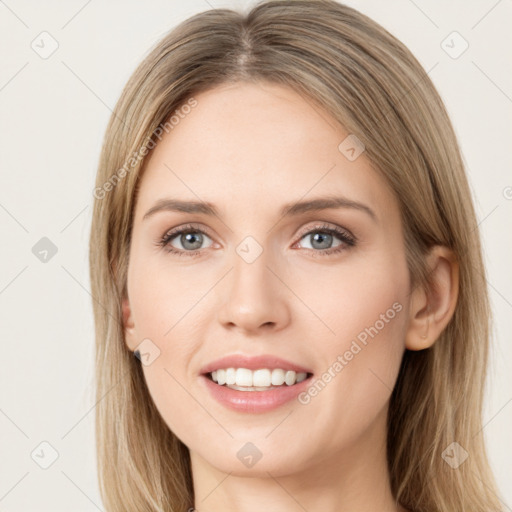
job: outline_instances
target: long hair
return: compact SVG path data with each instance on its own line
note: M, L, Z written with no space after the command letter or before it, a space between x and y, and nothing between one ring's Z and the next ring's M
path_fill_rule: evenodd
M430 283L425 258L428 249L437 243L453 249L459 264L459 295L453 318L431 348L419 351L406 350L389 404L387 454L392 493L399 503L414 511L486 512L502 510L486 454L482 431L482 410L491 320L479 234L473 202L456 137L442 101L424 69L405 46L374 21L353 9L331 0L273 0L256 3L248 13L219 8L197 14L179 24L148 53L128 81L109 121L99 161L90 239L90 270L96 335L97 455L101 496L108 512L183 512L194 505L194 497L188 448L168 429L152 401L139 363L126 347L122 323L122 299L126 294L127 266L137 188L148 152L162 134L162 126L168 132L196 94L227 82L270 82L291 87L316 108L325 110L349 132L365 143L365 156L390 185L399 203L404 232L407 261L413 287ZM444 451L455 442L470 456L456 469L445 461Z

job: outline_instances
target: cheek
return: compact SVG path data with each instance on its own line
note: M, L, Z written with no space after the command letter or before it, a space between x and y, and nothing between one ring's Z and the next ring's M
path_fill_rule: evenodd
M178 264L173 266L165 257L156 258L149 254L139 258L136 253L129 268L129 295L138 335L161 341L165 346L182 324L191 324L190 318L197 314L196 306L208 289L204 281L198 281L192 266L184 269L179 269Z
M135 256L131 261L128 278L130 301L136 326L136 331L139 342L145 341L150 350L151 363L142 367L147 386L154 403L166 423L183 441L192 442L186 437L186 433L197 431L197 420L204 412L192 398L190 392L190 376L188 372L189 363L194 354L200 349L205 336L199 332L206 319L201 320L202 314L200 301L210 286L191 286L196 276L192 268L177 271L168 265L164 267L157 264L144 265L140 263L149 259ZM184 439L180 436L185 433Z
M302 298L314 315L305 315L310 318L310 333L314 324L319 335L310 339L320 350L317 356L338 354L340 350L348 350L352 340L360 334L360 340L364 343L365 337L372 339L366 330L376 335L374 327L379 331L378 338L387 339L390 344L401 338L394 335L402 330L401 319L405 316L403 312L408 292L409 280L405 255L391 252L375 250L364 255L356 254L336 265L299 268L296 275L290 275L290 280L297 295Z
M408 273L405 261L384 256L380 259L373 256L369 265L362 261L345 272L334 271L324 295L317 293L316 298L316 312L334 332L327 333L317 342L318 358L323 364L320 374L303 396L302 402L311 416L316 417L328 443L340 444L357 438L374 420L377 414L385 407L394 386L404 351L404 337L407 324Z
M200 332L202 323L200 302L206 291L200 287L185 286L169 272L159 272L145 271L135 280L131 290L132 298L131 302L134 314L137 334L140 340L149 339L155 346L155 351L159 354L152 365L146 367L148 374L168 371L181 380L185 377L190 359L195 352L200 349L204 337ZM170 385L165 378L158 377L154 384ZM171 377L167 374L167 380Z

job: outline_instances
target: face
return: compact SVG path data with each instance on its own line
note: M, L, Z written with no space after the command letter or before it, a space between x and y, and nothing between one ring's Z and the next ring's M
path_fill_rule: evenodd
M127 347L141 349L144 374L151 397L168 427L190 449L193 460L232 474L290 474L350 453L369 439L383 439L388 401L404 350L409 282L398 202L385 182L372 168L363 151L359 156L350 135L327 114L290 89L278 85L227 84L195 96L197 105L164 135L147 160L136 205L128 271L128 295L123 304ZM236 390L214 382L203 371L239 367L267 372L234 371L235 377L264 387L281 376L306 373L306 380L264 391ZM327 208L288 207L292 204L326 199L343 199ZM201 203L202 211L176 207L170 200ZM216 364L215 360L234 355L234 360ZM213 216L205 206L206 202L216 210Z

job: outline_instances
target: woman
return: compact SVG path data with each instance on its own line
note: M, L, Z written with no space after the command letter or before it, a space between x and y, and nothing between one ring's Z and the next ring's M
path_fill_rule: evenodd
M246 16L230 10L212 10L191 17L168 34L142 62L125 87L108 126L98 170L90 248L90 266L97 339L97 448L101 492L107 511L263 510L384 511L501 511L483 442L481 415L489 332L489 308L475 214L456 138L440 98L421 66L404 46L375 22L353 9L329 0L271 0L256 5Z

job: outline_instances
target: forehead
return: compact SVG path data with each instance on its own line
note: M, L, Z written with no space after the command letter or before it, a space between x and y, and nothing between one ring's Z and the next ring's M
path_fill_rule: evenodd
M223 85L194 96L196 105L179 116L179 120L168 133L164 134L148 158L141 184L138 202L145 208L166 194L190 200L202 200L248 208L255 207L264 208L266 204L283 204L303 197L339 193L352 199L372 204L377 210L380 202L389 205L393 200L391 192L381 176L373 169L363 153L356 160L350 161L338 147L350 134L322 109L290 88L273 84L236 83Z

